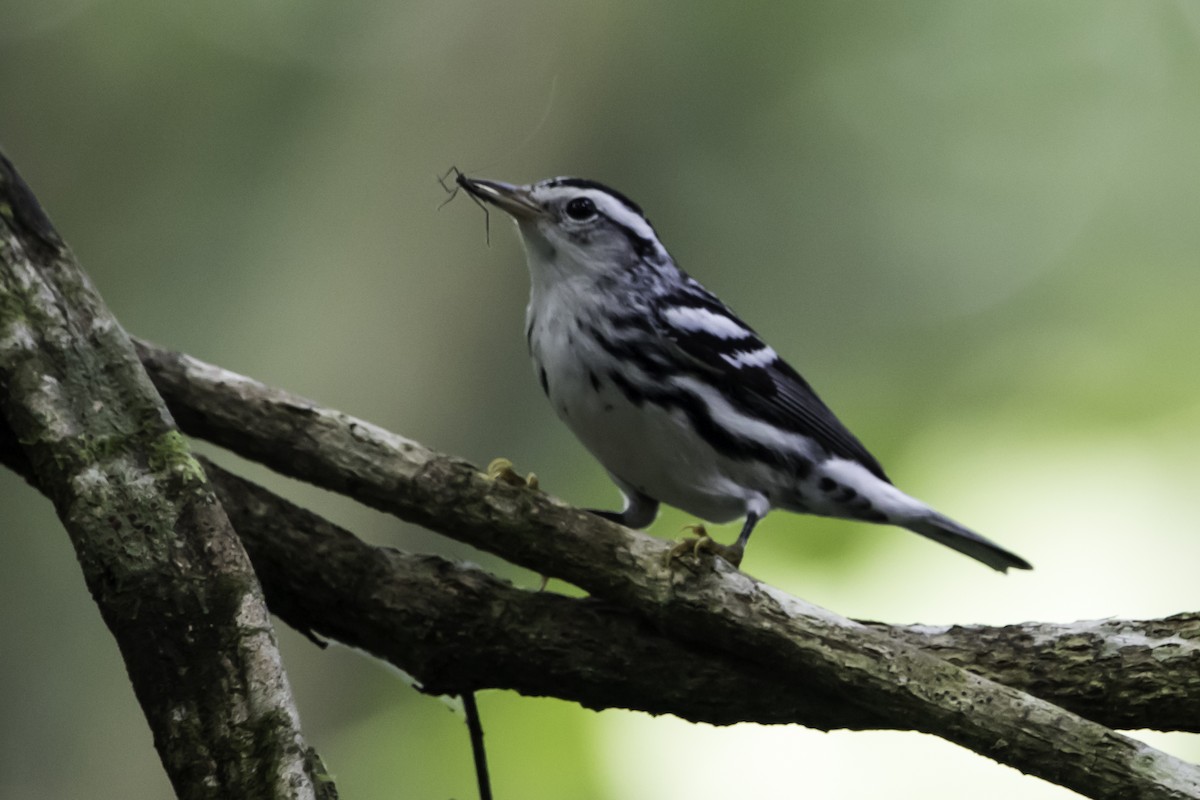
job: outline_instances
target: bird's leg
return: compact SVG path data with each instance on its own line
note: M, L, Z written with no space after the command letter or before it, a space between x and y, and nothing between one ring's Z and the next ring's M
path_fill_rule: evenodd
M584 509L589 513L615 523L627 527L631 527L625 523L626 516L624 512L588 508Z
M586 509L592 514L632 529L643 529L653 522L657 515L660 505L658 501L638 491L618 478L612 476L614 481L621 490L626 499L626 506L621 512L593 509Z
M746 518L738 538L733 546L738 549L739 552L743 552L754 528L760 520L761 516L753 512L749 512Z

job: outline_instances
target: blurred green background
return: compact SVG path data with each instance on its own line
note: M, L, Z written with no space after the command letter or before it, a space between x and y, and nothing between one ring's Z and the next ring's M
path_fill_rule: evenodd
M300 393L481 464L500 454L539 474L546 489L579 505L617 505L617 492L546 406L528 365L521 328L528 280L515 234L494 214L489 249L482 214L462 196L445 207L435 177L454 164L470 174L523 182L563 173L603 179L640 201L679 262L739 311L812 381L906 489L1032 560L1037 571L1003 577L903 531L775 514L759 529L744 568L784 589L846 614L900 622L997 622L1161 615L1197 608L1195 509L1199 423L1200 11L1194 2L819 2L802 4L469 2L265 2L170 4L142 1L0 1L0 139L129 331ZM920 734L820 734L795 728L714 728L491 691L480 698L499 798L841 798L1064 797L1067 793ZM0 474L0 798L160 798L171 795L114 645L87 595L70 547L47 502L10 474ZM474 797L466 733L458 716L348 649L322 651L284 629L281 643L309 738L325 757L346 799ZM345 501L247 468L248 473L375 542L469 558L533 587L537 577ZM1195 737L1148 735L1150 742L1190 759L1200 758ZM670 511L651 530L671 538L689 518Z

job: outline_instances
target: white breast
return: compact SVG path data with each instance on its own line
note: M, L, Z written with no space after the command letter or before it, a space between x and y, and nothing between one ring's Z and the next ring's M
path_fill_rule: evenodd
M534 369L559 417L611 474L649 496L712 522L724 522L743 516L750 507L763 514L769 506L759 488L771 483L766 476L744 474L753 467L723 458L705 440L693 432L682 410L666 408L647 402L635 406L612 380L611 373L627 374L631 365L620 363L588 333L592 325L603 330L603 318L583 286L562 282L547 290L534 293L526 316Z

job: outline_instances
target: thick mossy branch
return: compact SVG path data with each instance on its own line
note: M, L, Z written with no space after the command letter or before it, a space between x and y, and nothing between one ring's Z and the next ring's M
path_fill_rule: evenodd
M664 567L665 543L602 520L535 491L489 480L472 466L366 423L189 357L141 345L142 358L184 430L223 445L287 474L344 494L544 574L557 576L636 613L643 620L681 639L731 653L888 720L888 725L933 733L1002 762L1093 797L1200 797L1200 769L1038 698L982 678L903 641L788 596L718 563L715 570Z
M147 376L127 335L112 317L12 165L0 155L0 412L17 439L35 484L51 498L73 542L89 588L118 644L168 774L179 798L237 797L308 798L332 796L332 786L315 782L262 594L248 559L212 489Z

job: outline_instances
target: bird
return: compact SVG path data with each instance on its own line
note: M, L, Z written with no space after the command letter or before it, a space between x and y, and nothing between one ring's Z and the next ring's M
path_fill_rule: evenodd
M725 304L677 265L639 205L604 183L575 177L554 177L524 186L458 174L455 182L482 206L502 210L517 223L532 283L524 330L537 381L559 417L608 473L626 499L622 511L592 510L598 515L636 530L651 525L663 503L713 524L745 519L734 545L717 545L699 525L700 536L671 551L677 557L687 545L712 552L738 568L753 530L771 509L898 526L940 543L1000 571L1032 568L1028 562L896 488L877 460L823 402L806 380Z

